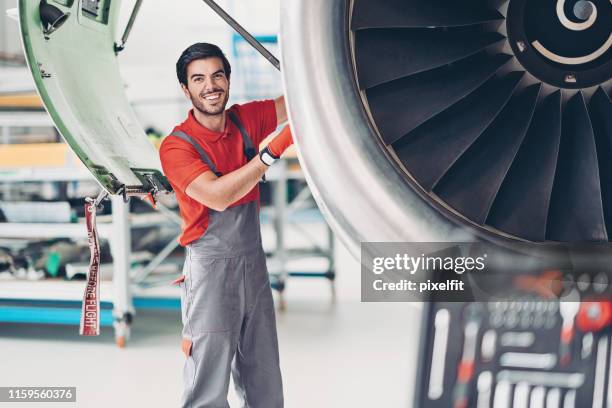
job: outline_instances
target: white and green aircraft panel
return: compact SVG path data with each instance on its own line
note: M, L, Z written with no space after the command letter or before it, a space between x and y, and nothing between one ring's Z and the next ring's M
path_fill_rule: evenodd
M49 35L45 37L40 17L38 0L19 0L20 26L25 54L39 93L46 108L60 133L73 150L105 189L112 194L120 193L123 186L148 192L157 189L162 191L171 189L162 174L157 151L147 138L126 98L115 51L115 31L121 0L48 0L48 3L70 14L65 23ZM93 3L99 6L97 13L88 12Z

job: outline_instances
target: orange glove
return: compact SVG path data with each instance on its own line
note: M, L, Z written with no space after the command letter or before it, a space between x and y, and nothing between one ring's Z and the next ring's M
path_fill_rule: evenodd
M275 158L279 158L283 154L285 150L293 144L293 140L291 131L289 125L286 125L280 132L267 146L269 151Z

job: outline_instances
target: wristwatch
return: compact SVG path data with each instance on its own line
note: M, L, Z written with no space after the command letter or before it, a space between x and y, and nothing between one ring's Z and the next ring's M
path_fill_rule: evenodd
M268 166L271 166L278 158L271 153L267 146L260 152L259 156L262 162Z

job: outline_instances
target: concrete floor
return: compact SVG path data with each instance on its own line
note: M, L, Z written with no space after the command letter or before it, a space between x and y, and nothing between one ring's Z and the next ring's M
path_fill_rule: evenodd
M415 373L420 311L410 304L366 304L360 302L360 265L344 249L337 248L337 302L332 304L329 283L321 279L291 279L286 292L287 310L277 314L281 361L285 393L285 406L289 408L358 407L412 407L411 397ZM126 349L115 348L112 329L104 328L102 335L96 338L79 338L77 327L12 324L0 324L0 386L77 386L77 404L53 403L52 407L177 407L181 391L183 356L180 350L180 312L143 311L138 313L133 324L132 337ZM2 407L37 407L41 404L8 404L0 403ZM228 398L232 407L238 406L232 389Z

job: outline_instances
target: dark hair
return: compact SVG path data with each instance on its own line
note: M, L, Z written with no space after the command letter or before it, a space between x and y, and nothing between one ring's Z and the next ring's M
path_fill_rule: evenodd
M194 60L211 58L216 57L221 58L226 76L229 80L231 73L231 67L229 62L221 49L217 45L206 43L195 43L183 51L176 64L176 70L178 79L181 84L187 86L187 66Z

